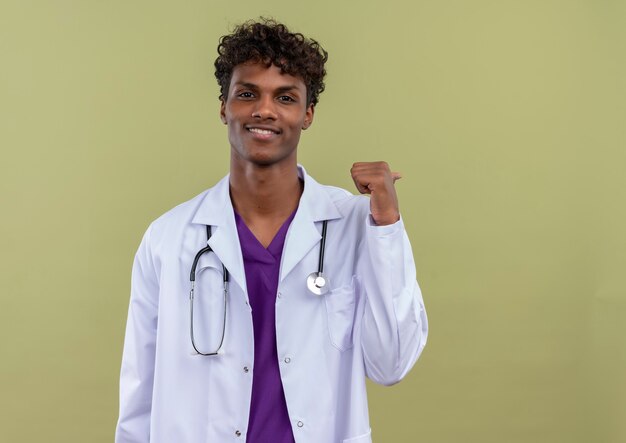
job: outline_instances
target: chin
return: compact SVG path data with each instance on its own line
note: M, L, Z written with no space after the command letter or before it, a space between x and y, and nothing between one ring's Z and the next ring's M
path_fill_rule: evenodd
M248 162L260 167L267 167L287 161L293 155L295 155L295 150L288 153L282 152L277 152L268 148L264 149L257 149L247 150L243 158Z
M259 167L269 167L279 162L271 158L254 158L249 161Z

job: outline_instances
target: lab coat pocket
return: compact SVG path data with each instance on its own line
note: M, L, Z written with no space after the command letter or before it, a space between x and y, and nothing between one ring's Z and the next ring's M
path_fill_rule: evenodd
M370 443L372 442L371 435L371 428L367 433L360 436L355 437L342 440L342 443Z
M349 284L333 290L325 295L325 301L328 319L328 325L330 340L333 345L341 351L351 348L353 344L353 337L352 332L354 323L355 309L355 303L354 284Z

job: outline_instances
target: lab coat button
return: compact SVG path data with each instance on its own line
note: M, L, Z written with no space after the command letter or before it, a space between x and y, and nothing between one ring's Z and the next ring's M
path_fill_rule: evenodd
M238 430L236 430L235 433L236 436L239 437L242 435L240 431Z
M290 357L286 357L284 360L284 362L288 364L288 362L289 364L291 360Z
M282 293L280 292L278 292L277 295L278 298L282 298Z
M303 427L304 423L302 421L298 421L297 424L298 427L301 428Z
M249 372L249 368L246 366L244 366L243 369L244 373L248 373Z

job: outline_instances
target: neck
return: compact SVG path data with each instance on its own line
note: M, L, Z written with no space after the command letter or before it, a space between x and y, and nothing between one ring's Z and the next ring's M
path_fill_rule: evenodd
M299 179L295 160L286 165L280 164L269 166L260 166L249 163L241 164L231 159L230 184L230 194L233 206L236 212L241 215L244 220L265 219L277 219L284 220L297 208L303 189L303 184Z

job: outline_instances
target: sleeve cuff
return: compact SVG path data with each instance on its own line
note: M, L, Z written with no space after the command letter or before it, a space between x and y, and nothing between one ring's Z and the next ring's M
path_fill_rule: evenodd
M372 214L368 214L366 223L368 231L377 236L390 236L395 234L399 232L404 232L404 227L403 220L401 214L399 220L393 224L380 226L375 223L371 215Z

